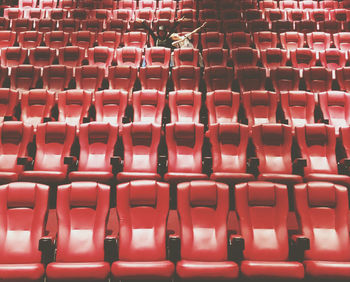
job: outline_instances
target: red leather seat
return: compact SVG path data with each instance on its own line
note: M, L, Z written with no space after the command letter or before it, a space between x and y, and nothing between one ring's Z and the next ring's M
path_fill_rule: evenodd
M123 35L123 41L126 47L135 47L140 48L142 49L146 47L147 39L147 33L138 31L130 31L132 32L128 32Z
M75 69L76 87L77 89L81 89L93 91L97 91L101 86L105 75L105 69L99 67L95 65L83 65L85 66L77 67Z
M172 77L175 91L180 90L188 90L199 91L200 76L201 76L200 68L188 65L182 65L181 63L181 66L173 67L172 70Z
M178 48L180 49L175 49L173 53L174 59L174 63L176 67L184 66L187 65L197 67L198 65L199 51L198 49L188 48Z
M317 28L317 24L315 21L309 20L302 20L295 22L295 30L306 35L309 33L316 32ZM307 12L305 11L304 11L305 13Z
M231 49L232 49L240 47L250 47L251 42L251 38L249 33L246 33L242 31L238 31L238 32L227 33L226 36L226 42L230 50Z
M111 271L114 279L119 280L138 279L161 280L170 280L174 272L175 268L174 264L167 259L167 231L166 226L169 209L169 188L168 184L149 180L140 180L117 185L117 210L120 227L118 245L119 260L112 264ZM144 239L147 235L147 244L144 244Z
M52 19L45 18L43 19L39 19L37 22L35 27L37 31L42 32L44 34L48 32L50 32L56 29L57 23L57 21Z
M38 248L39 244L39 240L45 236L45 226L48 213L48 203L49 187L45 185L30 183L22 183L18 182L0 186L0 192L2 215L4 221L1 225L3 239L0 250L1 257L0 264L0 277L6 281L34 281L38 282L43 280L45 269L42 260L42 255Z
M346 56L345 52L335 49L328 49L324 51L321 51L319 55L322 66L330 70L334 71L339 68L345 67L346 63Z
M341 32L333 34L333 39L335 47L339 49L340 50L347 52L350 50L350 32Z
M58 1L56 0L40 0L39 3L39 8L44 9L52 9L56 8L57 4Z
M11 70L11 77L10 75L11 83L11 89L20 90L20 91L27 90L28 90L35 87L40 75L40 68L35 67L31 65L18 65L20 66L12 67Z
M325 32L325 33L329 33L333 35L334 34L339 32L342 30L341 23L335 20L325 20L327 21L323 21L319 22L319 30Z
M142 90L133 92L132 97L132 103L134 111L134 115L133 122L145 122L149 123L162 124L162 117L166 98L165 93L157 90Z
M330 17L332 20L336 20L340 22L346 22L349 16L348 10L340 7L340 5L339 4L339 8L331 10L330 13Z
M202 279L225 280L237 278L239 273L238 266L235 262L229 260L228 255L227 220L229 209L229 190L227 185L210 181L193 181L179 184L177 189L178 201L178 206L177 210L179 215L180 221L181 255L181 260L177 262L176 268L176 272L179 278L184 279Z
M312 32L307 34L307 42L309 47L317 52L330 48L331 40L331 36L329 33L321 32Z
M280 34L280 39L282 47L288 51L290 51L294 50L298 48L303 48L304 44L304 34L302 33L297 32L293 31L288 31L290 32L285 32Z
M88 31L82 30L84 31L76 31L71 33L71 44L74 46L83 47L81 48L87 49L93 47L96 37L95 33Z
M123 0L119 1L119 9L126 9L135 10L137 6L137 2L133 0Z
M216 32L207 32L201 34L201 40L202 48L205 49L218 47L219 48L223 48L224 40L224 34Z
M259 8L264 11L270 9L277 9L278 3L272 1L264 0L263 1L259 1Z
M267 123L276 123L276 119L277 103L278 96L275 92L271 92L264 90L255 90L253 91L242 92L242 99L243 105L248 122L249 126L257 125Z
M56 49L66 46L68 43L70 35L69 33L61 31L51 31L53 32L49 32L45 33L44 38L45 45L51 48L55 48Z
M348 91L349 91L350 87L350 67L346 67L336 70L336 77L341 90Z
M16 19L24 17L23 16L24 11L22 9L11 7L4 9L3 14L6 19L11 19L9 20Z
M179 8L177 11L177 18L179 19L183 17L186 19L191 20L196 20L196 12L197 12L195 7L193 8Z
M211 144L212 162L212 173L210 177L211 180L222 182L232 186L238 183L250 181L254 180L254 176L251 174L246 172L246 155L249 135L248 128L246 125L235 123L218 123L209 125L209 130L206 134L209 138Z
M178 0L179 7L177 8L182 9L195 9L196 7L196 2L193 0L180 0L179 2Z
M208 93L209 92L217 90L231 90L233 78L233 71L231 67L213 66L211 67L206 67L204 71L204 78L206 85Z
M329 91L327 92L319 93L318 98L319 96L319 104L323 115L323 119L327 121L329 125L335 126L335 132L338 137L340 127L347 127L350 123L350 114L349 110L350 104L350 96L348 93L340 91Z
M11 28L13 32L14 30L17 34L20 33L25 32L33 30L34 19L22 18L18 18L16 19L12 19L12 23ZM24 45L23 47L25 47Z
M173 10L176 10L176 5L177 7L176 3L177 4L175 0L165 0L158 2L158 8L160 9L169 8Z
M124 147L123 170L117 174L117 180L120 182L125 182L133 180L143 180L147 179L154 180L160 180L161 178L157 171L158 163L158 148L161 136L161 126L156 124L141 122L124 124L119 133L123 140Z
M169 104L171 120L172 123L177 122L191 122L200 123L200 115L202 96L201 92L190 90L179 90L177 91L173 91L169 93Z
M100 46L96 46L96 47L88 49L88 60L90 65L94 65L100 67L105 68L105 69L112 64L112 61L114 57L114 49L112 49L108 47Z
M317 22L324 21L329 19L329 11L327 9L323 9L311 8L309 11L309 16L310 20L316 21ZM314 1L310 1L311 4ZM299 8L303 9L305 8L301 7Z
M284 10L287 9L297 9L298 7L298 2L296 1L288 0L284 0L279 2L279 8Z
M296 211L302 237L308 238L310 243L310 249L304 252L304 262L305 272L308 277L316 279L320 279L327 277L328 279L345 280L349 279L350 261L350 243L348 221L348 211L349 207L348 200L348 191L344 186L321 182L309 182L311 183L300 184L296 185L294 190Z
M256 278L273 279L304 279L304 268L301 262L289 261L289 246L287 222L288 210L288 194L287 187L282 184L276 184L269 182L249 182L236 185L235 190L236 208L239 221L240 235L244 240L245 246L243 253L243 261L241 262L240 269L243 276L252 279Z
M165 67L169 67L169 64L171 55L171 51L169 48L159 47L153 47L149 48L145 48L145 57L146 65L148 66L157 65Z
M68 88L68 87L73 75L73 71L72 68L62 65L51 65L43 68L43 74L42 78L43 82L43 88L49 90L57 92L65 89Z
M270 29L268 20L263 19L254 19L256 20L252 20L248 22L247 23L247 30L252 34L260 32L264 32L269 30Z
M100 184L93 182L73 182L73 183L59 186L57 194L57 214L58 222L57 249L55 258L55 262L48 264L46 271L47 278L51 281L74 281L78 280L101 281L107 281L110 270L110 266L109 262L104 261L104 240L106 236L106 228L109 212L110 188L106 185Z
M12 119L15 115L16 108L19 100L19 95L18 91L13 90L6 88L0 88L0 123L4 122L4 119Z
M90 19L86 19L81 21L81 24L82 30L90 31L91 32L97 34L103 31L104 21L100 19L96 19L92 18Z
M336 141L335 128L324 124L314 124L310 125L306 125L303 127L296 127L295 129L297 142L300 149L300 156L305 159L307 164L304 168L304 182L313 181L327 181L342 185L350 185L350 176L338 174L338 170L336 156Z
M3 30L7 31L9 27L10 23L10 20L5 18L6 17L1 17L0 20L0 31L5 31ZM1 41L1 36L0 38L0 43Z
M36 19L41 19L45 17L45 10L40 8L28 8L30 9L25 9L23 13L23 17L25 18Z
M316 64L316 51L308 48L298 48L296 49L291 51L290 53L290 57L292 65L294 68L303 69L315 66Z
M186 181L207 179L209 177L202 172L202 150L204 135L204 127L202 124L190 123L172 123L166 125L166 142L168 150L168 171L164 176L164 180L170 183L175 184Z
M80 28L80 21L81 20L69 18L71 19L64 19L58 20L58 30L61 31L69 33L71 36L73 32L77 32ZM88 41L90 40L88 36ZM88 43L87 41L86 43Z
M175 19L175 11L176 9L171 8L167 7L165 8L160 8L156 10L156 19L169 19L170 21L174 21ZM165 1L162 1L158 3L162 3Z
M50 120L51 116L52 110L55 104L55 96L54 92L42 89L34 89L29 91L22 94L21 101L21 120L26 123L33 125L34 129L41 123L46 119Z
M2 184L17 181L19 177L19 175L23 170L23 166L17 164L17 159L20 158L29 156L28 146L33 140L33 127L29 125L24 124L21 122L13 121L11 122L4 122L0 124L0 128L1 140L0 147L2 151L0 158L0 183Z
M126 31L127 27L127 21L122 19L114 18L113 20L113 18L106 22L106 30L109 31L115 31L120 33L124 33ZM116 11L121 11L120 9Z
M239 48L232 49L231 52L231 57L233 62L235 73L236 74L238 69L253 67L257 66L258 58L258 52L257 50L250 47L237 47Z
M16 40L16 33L11 31L5 30L0 30L0 47L3 48L9 47L13 46Z
M145 9L138 7L140 8L134 11L134 15L135 19L139 19L146 20L148 22L152 22L154 19L154 13L151 9L147 8Z
M248 67L250 68L241 69L237 70L237 77L240 87L241 94L242 92L253 90L261 90L265 89L266 74L266 70L264 68L256 67Z
M79 129L79 138L80 150L77 171L71 171L69 174L69 181L96 181L100 183L110 184L114 179L114 174L115 172L111 164L111 159L113 156L117 141L118 135L118 126L102 122L90 122L92 123L82 124Z
M19 33L18 38L18 42L20 47L24 48L28 48L28 49L37 47L41 44L43 36L43 33L36 31L31 30L31 28L25 28L25 30L30 30L28 31L23 31Z
M47 18L52 18L50 19L58 20L67 18L68 11L67 9L57 8L51 8L47 10Z
M277 46L277 33L276 33L269 31L261 31L259 32L255 32L253 35L254 45L255 43L256 49L258 49L260 51L270 48L276 48Z
M1 49L1 65L3 66L10 67L17 66L24 63L25 59L27 58L28 50L21 47L6 47Z
M50 122L38 125L36 135L36 152L33 170L26 170L21 173L20 178L21 181L25 181L42 183L50 185L55 185L66 182L67 178L68 165L64 164L64 158L70 156L70 152L75 138L75 126L69 125L65 123L57 122Z
M97 35L97 42L99 46L103 46L111 48L116 49L119 47L121 41L122 33L115 31L106 31L102 32L99 32Z
M338 3L337 1L329 0L325 0L327 1L320 2L319 5L321 9L326 9L330 10L337 9L338 7Z
M267 181L286 184L284 185L292 185L302 182L302 177L299 175L293 175L291 163L292 161L292 144L293 140L292 127L284 124L261 124L252 127L252 139L259 164L257 168L259 173L258 180L263 181Z
M273 20L271 24L271 30L279 35L280 33L289 32L287 31L292 31L294 30L293 26L293 22L288 20Z
M128 66L114 66L109 68L108 72L109 88L112 89L118 89L127 91L130 94L134 86L137 76L137 71L136 67Z
M261 50L260 55L261 61L263 65L267 70L268 71L274 70L278 68L286 65L287 59L287 51L279 48L267 48L269 49Z
M143 0L139 1L139 9L147 9L156 10L157 5L157 1L153 0Z
M125 21L127 23L131 21L133 16L133 10L127 9L123 9L119 8L119 9L113 11L113 15L114 19L121 20Z
M284 118L293 129L297 126L303 126L306 124L311 124L315 123L314 115L315 109L315 99L314 94L309 92L303 91L289 91L280 93L280 100L282 109L284 114Z
M228 52L226 49L218 48L211 48L207 49L203 49L202 53L203 55L203 59L205 67L218 66L222 66L226 67L227 65L228 56Z
M291 67L279 67L271 71L270 75L272 82L273 86L276 92L281 93L279 92L285 91L298 90L299 88L299 84L300 80L299 75L299 70L295 68Z
M149 66L145 67L141 67L139 71L139 78L141 85L142 90L148 89L152 89L164 92L166 92L166 88L169 72L169 68L160 66Z
M137 67L139 67L142 60L142 51L140 48L134 47L125 47L121 48L116 49L116 59L118 66L123 65Z
M285 11L277 8L273 9L268 9L264 11L265 18L269 21L270 25L273 21L277 21L281 20L285 21L286 19L286 15Z
M128 93L123 90L105 90L101 91L95 92L95 99L94 103L96 112L96 122L107 122L111 124L118 125L122 125L123 119L127 105Z
M48 47L43 47L39 46L34 49L30 49L29 52L29 62L34 66L38 67L42 67L53 64L54 59L56 58L56 50Z
M305 69L303 74L306 85L306 88L312 92L317 93L331 90L332 88L332 72L329 70L325 68L321 67L312 67L308 69Z

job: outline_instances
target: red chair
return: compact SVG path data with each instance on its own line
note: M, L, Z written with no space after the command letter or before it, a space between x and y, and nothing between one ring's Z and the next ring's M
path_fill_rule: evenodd
M256 67L248 67L250 68L246 68L237 70L237 77L240 87L241 94L242 92L253 90L261 90L265 89L266 74L266 70L264 68Z
M97 35L97 42L99 46L104 46L109 48L116 49L119 47L121 40L122 35L120 32L114 31L105 31L103 32L99 32Z
M200 68L191 66L184 65L184 66L173 67L172 70L172 77L174 85L174 89L175 91L180 90L188 90L199 91L200 75Z
M111 89L118 89L128 91L126 92L131 93L135 83L137 76L137 70L135 67L127 66L116 66L112 67L109 67L108 73L109 87Z
M77 19L60 19L62 20L58 20L58 30L60 31L67 32L70 34L74 33L72 32L77 32L80 28L80 21Z
M31 31L31 28L29 28L29 31L24 31L19 33L18 38L18 42L20 47L24 48L28 48L28 49L37 47L41 44L43 35L41 32L35 31ZM28 30L27 27L26 30Z
M44 38L45 45L51 48L55 48L56 49L66 46L68 43L70 34L66 32L60 31L51 31L53 32L49 32L45 33Z
M10 75L11 83L11 89L14 89L22 91L24 90L28 90L35 87L40 75L40 69L31 65L18 65L20 66L12 67L11 70L11 77Z
M348 67L344 67L344 68L336 70L336 77L341 90L348 91L350 88L350 68Z
M39 46L41 47L37 47L34 49L30 49L29 52L29 62L34 66L38 67L42 67L53 64L54 59L55 61L56 55L56 50L48 47L43 47Z
M118 66L122 66L122 65L135 67L139 67L141 63L142 59L142 49L135 47L122 47L124 48L120 48L116 49L116 59Z
M165 67L169 67L169 64L171 55L171 51L169 48L159 47L153 47L149 48L145 48L145 61L147 66L150 66L157 65Z
M345 67L346 63L346 56L345 52L335 49L328 49L320 52L319 56L322 66L330 70L334 71L339 68Z
M280 67L285 66L287 62L287 51L279 48L270 48L260 51L260 55L261 61L264 67L269 71L277 69Z
M337 33L333 34L333 39L335 47L340 50L347 52L350 51L350 32L339 32L341 33Z
M100 46L96 46L96 47L88 49L88 60L90 65L94 65L105 69L112 64L112 61L114 57L114 49L109 48L109 47Z
M202 95L201 92L190 90L179 90L170 92L168 98L169 102L170 114L170 119L172 123L179 122L191 122L200 123L200 115Z
M317 52L330 48L331 40L331 36L329 33L321 32L313 32L307 34L307 42L309 47Z
M5 30L0 30L0 48L4 48L13 46L16 40L16 33L11 31Z
M76 46L81 47L85 49L92 48L96 38L96 34L89 31L76 31L71 34L71 42L73 46Z
M144 32L134 31L130 31L132 32L128 32L123 35L123 41L125 46L128 47L135 47L140 48L142 49L146 47L147 39L147 34Z
M65 46L67 47L63 47L59 48L58 53L58 60L60 65L64 65L70 67L76 67L81 66L83 61L85 57L85 52L84 48L76 46Z
M308 68L313 67L316 65L316 51L308 48L298 48L296 49L291 51L290 54L290 59L293 67L299 69L304 69Z
M157 66L148 66L146 67L141 67L139 71L139 77L141 85L142 90L148 89L152 89L164 92L166 92L166 85L168 80L169 70L167 67Z
M251 38L249 33L246 33L242 31L243 32L234 32L226 34L226 42L230 50L231 49L232 49L240 47L250 47L251 43Z
M0 123L4 122L5 118L7 120L12 120L15 115L16 108L19 100L19 95L18 91L12 90L8 88L0 88Z
M132 97L132 103L134 112L134 116L133 121L136 122L144 122L158 124L162 124L162 118L163 112L165 105L165 99L166 101L165 93L157 90L142 90L133 92Z
M255 32L253 35L253 39L257 50L258 49L260 51L270 48L276 48L277 44L277 33L272 32L268 31L261 31L259 32Z
M250 47L237 47L239 48L232 49L231 52L231 56L233 63L235 72L235 76L236 76L237 70L240 69L245 68L254 67L257 65L258 59L258 52L257 50Z
M227 65L228 55L228 51L224 49L220 48L208 48L210 49L206 49L202 50L203 59L205 67L217 66L221 66L226 67Z
M299 75L299 70L295 68L291 67L279 67L271 71L270 75L272 82L274 88L276 92L280 93L283 91L287 91L298 90L299 88L299 84L300 80Z
M198 65L199 54L199 50L198 49L188 48L178 48L173 51L174 61L175 68L176 67L178 67L187 65L197 67Z
M7 47L1 49L1 65L6 67L10 67L17 66L24 63L25 59L27 58L28 50L20 47Z
M209 92L217 90L231 90L233 78L233 71L231 67L213 66L211 67L206 67L204 71L204 78L206 85L208 93Z
M43 68L43 78L42 76L43 84L43 88L49 90L56 92L61 91L68 88L70 82L73 76L73 72L72 68L66 66L60 65L51 65Z
M93 91L97 91L101 86L103 80L105 76L105 69L99 67L94 65L84 65L86 66L76 67L75 69L76 87L77 89L81 89Z
M306 85L307 89L311 91L316 93L328 91L332 89L332 72L329 70L325 68L321 67L312 67L304 70L304 78Z

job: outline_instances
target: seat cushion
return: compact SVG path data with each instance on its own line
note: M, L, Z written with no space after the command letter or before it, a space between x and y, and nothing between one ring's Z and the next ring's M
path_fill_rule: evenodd
M350 187L350 177L346 175L330 174L316 173L312 173L305 176L304 177L304 182L317 181L324 181L331 182L336 184L343 185Z
M61 280L86 279L96 281L101 281L106 280L108 276L110 271L110 267L109 263L105 262L97 262L75 263L64 263L55 262L48 264L46 271L47 278L51 280L51 279L56 280Z
M304 182L303 181L302 177L300 175L288 174L283 174L267 173L263 173L258 176L258 180L261 181L267 181L279 183L287 185L294 185L300 183Z
M305 271L307 276L309 276L319 278L324 278L345 279L349 279L350 277L350 262L341 262L319 261L304 261Z
M42 278L44 274L44 267L42 264L38 263L35 263L31 264L0 264L0 280L3 281L20 282L25 281L40 281Z
M53 184L62 183L66 181L66 174L61 172L55 171L24 171L20 176L20 180L23 181L36 182L50 185Z
M6 184L10 182L14 182L18 180L18 174L14 172L0 172L0 184Z
M157 181L161 180L161 178L159 174L155 173L151 173L135 172L121 172L117 174L117 180L120 182L127 182L133 180L157 180Z
M242 261L241 266L241 272L245 277L254 278L283 278L300 279L304 279L304 268L302 264L298 262L284 262L262 261Z
M221 172L211 173L210 179L216 181L225 183L229 185L234 185L240 183L252 181L256 180L255 179L255 178L252 174L244 173L233 173Z
M69 174L69 180L72 181L93 181L103 183L108 183L114 179L114 175L112 172L96 171L74 171L70 173Z
M165 278L169 278L173 275L175 268L174 264L169 261L163 261L141 262L117 261L112 264L111 271L113 276L118 279L132 278L153 279Z
M232 279L238 277L239 271L238 265L234 262L229 261L217 262L202 262L194 261L182 260L177 263L176 270L178 276L183 279L189 279L198 278L203 279L207 278L224 279Z
M207 180L208 178L209 177L205 174L199 173L176 173L170 172L172 173L166 173L164 176L164 180L172 184L176 184L181 182L185 182L195 180Z

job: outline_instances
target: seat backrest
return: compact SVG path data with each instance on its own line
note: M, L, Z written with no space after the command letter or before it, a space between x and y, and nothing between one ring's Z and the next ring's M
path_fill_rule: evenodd
M192 90L180 90L176 91L169 92L169 105L171 117L171 122L194 122L199 123L200 119L201 102L202 96L201 92L197 92Z
M58 229L56 259L57 262L98 262L104 261L104 239L106 235L106 229L109 210L110 190L109 186L92 182L73 182L73 183L59 186L57 190L57 209Z
M245 241L245 250L243 251L244 259L258 261L283 261L288 260L289 254L289 247L287 223L288 209L288 194L286 185L258 181L260 182L251 182L239 184L235 186L235 197L236 209L239 225L240 233Z
M229 172L233 173L238 172L246 172L246 153L247 149L249 132L248 131L248 127L246 125L235 123L218 123L209 125L209 130L207 133L207 135L211 144L212 161L213 165L212 166L213 172Z
M134 47L143 48L146 46L147 40L147 34L144 32L136 31L132 31L124 34L123 38L125 46L130 47Z
M157 172L158 152L158 147L160 142L161 134L161 126L156 124L148 123L129 123L122 126L120 133L123 139L124 149L124 172L144 172L155 173Z
M199 51L198 49L188 48L179 48L174 50L174 63L176 67L187 65L194 66L196 67L198 65Z
M15 109L18 103L19 99L19 95L18 91L13 90L6 88L0 88L0 122L4 122L4 117L9 116L15 116Z
M67 172L67 165L64 164L64 157L70 156L72 146L75 139L75 133L76 129L75 126L64 123L58 122L49 122L47 123L39 124L37 128L36 139L36 152L34 166L34 171L59 171L65 173Z
M157 90L142 90L133 92L132 98L132 102L134 111L134 122L149 122L159 124L163 123L162 122L163 111L165 106L165 93Z
M171 51L169 48L159 47L154 47L150 48L146 48L145 53L145 59L146 63L148 66L153 65L158 65L168 67L169 65L171 53Z
M290 32L281 33L280 36L281 43L284 49L288 50L288 51L297 49L298 48L302 48L304 45L304 34L302 33L297 32L293 31L288 31Z
M196 66L197 67L186 65L183 66L181 62L181 66L173 67L172 70L172 75L174 86L174 90L190 90L199 91L200 73L200 68Z
M40 75L40 69L31 65L19 65L19 66L11 68L11 74L10 78L11 82L11 88L13 89L24 90L28 90L35 87L37 82Z
M282 124L261 124L252 127L252 140L255 147L256 156L259 160L259 173L273 173L292 174L291 158L292 140L293 140L292 129L290 126Z
M140 180L121 184L117 186L117 210L119 221L119 259L125 261L162 261L166 260L166 227L169 210L169 184L148 180ZM145 238L147 238L147 244L145 244Z
M76 87L77 89L81 89L93 91L97 91L97 89L101 87L105 74L105 69L99 67L95 65L84 65L86 66L77 67L75 70L76 83Z
M70 67L63 65L48 65L50 66L45 66L43 69L43 88L53 91L58 92L56 91L61 91L68 87L71 80L73 76L73 69Z
M264 68L256 67L248 67L250 68L238 69L237 72L237 78L239 82L240 88L241 93L252 90L264 90L265 88L266 75L266 71Z
M274 69L272 69L270 75L272 82L274 88L276 92L288 91L295 90L295 91L299 89L299 84L300 80L299 75L299 70L296 68L291 67L287 66L281 66Z
M33 140L33 126L24 124L25 123L15 121L4 122L0 124L0 148L1 152L0 157L0 171L7 172L14 172L18 173L24 170L22 165L17 165L17 157L24 157L28 156L28 146Z
M306 175L310 173L329 173L338 174L336 155L335 153L336 143L335 128L324 124L312 124L310 125L306 125L303 127L296 127L295 129L296 137L301 154L302 158L307 159L307 165L304 169L304 172Z
M207 67L218 65L221 66L225 66L227 65L228 51L225 49L219 48L215 47L217 48L213 48L205 49L202 51L204 63Z
M108 122L112 124L122 124L123 119L127 105L128 93L123 90L107 90L95 92L95 99L94 103L96 111L96 121L101 122Z
M67 47L63 47L59 48L59 54L58 59L60 64L72 67L82 66L81 65L85 55L85 52L84 48L76 46L65 46Z
M117 142L118 134L118 125L111 125L110 123L102 122L92 122L81 125L79 131L79 141L80 147L79 162L78 171L105 171L112 172L112 166L109 161L114 154L115 148Z
M346 187L326 182L310 182L308 183L299 184L294 187L295 205L296 212L301 234L310 239L310 249L304 252L304 260L326 261L350 262L350 243L348 221L348 211L349 207L348 200L348 192Z
M250 47L237 47L239 48L231 49L231 56L235 69L240 68L245 68L251 66L256 66L256 65L258 61L258 52L257 50Z
M211 67L206 67L204 72L204 76L208 92L218 90L231 90L232 86L233 75L233 71L231 67L213 66Z
M134 85L137 77L137 69L136 67L128 66L112 66L114 67L110 67L108 72L109 86L110 89L118 89L127 91L128 93L132 91Z
M1 49L1 65L9 67L16 66L23 64L27 56L28 50L20 47L9 47Z
M139 67L142 59L142 51L140 48L136 47L122 47L124 48L120 48L116 49L116 58L118 66L125 65L130 66Z
M181 253L181 260L204 261L227 261L227 222L229 207L229 192L228 185L211 181L193 181L179 184L177 190L177 210L179 215L180 221Z
M41 237L45 236L45 228L48 212L48 203L49 187L45 185L26 182L16 182L0 186L0 207L1 211L0 246L0 264L15 264L13 265L32 263L41 263L41 253L38 249L39 241Z
M169 72L168 68L167 67L157 66L149 66L145 67L141 67L139 71L139 78L141 83L141 87L143 90L148 89L153 89L158 90L164 92L166 92L166 86L168 78Z
M73 46L76 46L81 47L85 49L90 48L92 47L95 41L95 33L85 30L81 30L79 31L75 31L71 33L71 42Z
M166 142L168 150L168 172L181 172L198 173L202 173L202 150L204 135L204 128L203 124L187 123L172 123L166 125Z

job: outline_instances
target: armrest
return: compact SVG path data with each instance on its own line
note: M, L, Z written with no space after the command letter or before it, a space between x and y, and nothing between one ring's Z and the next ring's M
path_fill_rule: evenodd
M110 158L110 164L112 165L113 169L114 169L118 172L122 171L122 162L120 156L114 156Z
M204 173L209 175L211 173L212 165L212 157L207 156L203 158L203 171Z
M17 165L26 165L34 160L30 157L18 157L17 160Z
M253 157L248 159L248 166L250 171L254 174L258 174L259 159L255 157Z
M243 252L245 248L245 242L243 237L239 235L235 234L231 234L229 238L229 257L231 260L235 260L239 261L243 259Z
M175 263L176 262L180 260L181 256L181 241L179 236L175 234L170 234L168 238L168 256L169 260Z
M303 158L296 158L293 162L293 171L295 171L295 173L302 175L304 171L304 167L308 166L307 165L307 160Z
M158 160L158 172L162 175L166 173L167 169L167 156L163 155L159 155Z
M104 238L104 243L105 261L112 263L111 262L118 260L118 241L117 237L113 236L106 236L105 240Z
M54 252L55 248L54 237L50 236L44 236L39 240L39 244L38 248L42 253L42 263L46 265L54 260Z
M74 156L70 156L68 157L64 157L64 164L72 166L70 165L72 165L77 162L77 158Z
M292 235L290 239L291 247L291 257L296 260L300 261L303 260L305 250L309 250L310 248L310 239L302 235Z

